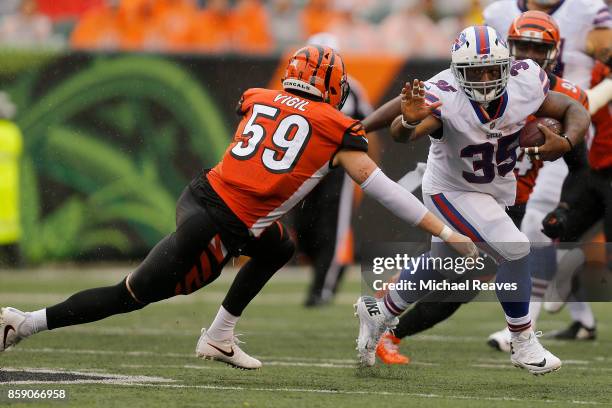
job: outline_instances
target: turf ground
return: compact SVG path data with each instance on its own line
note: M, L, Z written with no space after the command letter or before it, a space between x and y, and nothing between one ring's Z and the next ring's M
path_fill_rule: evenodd
M232 271L226 271L218 281L194 294L151 305L140 311L99 322L40 334L26 341L13 350L0 355L0 405L25 406L199 407L438 407L545 406L612 405L612 326L610 322L611 304L593 304L599 320L599 339L588 343L545 341L546 345L565 362L561 370L543 377L535 377L510 365L508 356L488 349L485 343L486 336L501 327L503 316L498 305L493 303L474 303L462 308L452 319L406 342L401 348L414 359L410 366L378 366L368 369L355 367L357 323L351 305L359 293L358 273L353 270L334 306L308 311L301 307L308 278L303 269L287 268L278 274L244 314L238 328L245 342L244 349L262 360L265 367L258 371L240 371L218 363L198 360L193 355L200 328L212 320L233 275ZM72 268L11 272L0 272L0 304L33 310L62 300L74 291L118 282L129 269L104 267L79 270ZM68 401L13 403L7 396L10 389L62 389L68 392ZM555 316L543 316L540 328L545 331L566 325L569 317L564 312ZM22 383L1 383L8 380Z

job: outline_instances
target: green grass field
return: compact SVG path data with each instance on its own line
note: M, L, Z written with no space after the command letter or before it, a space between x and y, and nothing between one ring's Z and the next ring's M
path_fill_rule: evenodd
M66 371L88 374L99 383L70 383L0 384L0 405L32 407L46 404L39 402L12 403L7 397L8 389L62 389L68 392L68 401L47 402L46 406L177 407L438 407L545 406L612 405L612 326L610 322L611 304L593 304L599 320L599 339L589 343L545 341L546 345L565 362L561 371L538 378L511 366L507 355L491 350L484 344L488 334L503 327L503 313L496 303L473 303L463 308L450 320L404 343L401 349L411 355L413 362L410 366L377 366L368 369L356 367L355 338L357 334L357 322L351 305L359 293L358 274L353 270L334 306L308 311L301 307L308 278L303 269L287 268L278 274L245 313L238 327L244 341L243 349L263 360L264 368L257 371L240 371L218 363L195 359L194 351L200 328L211 322L233 275L232 271L226 271L218 281L194 294L151 305L140 311L111 318L101 322L43 333L25 341L12 351L0 354L1 378L21 378L27 370L27 378L63 379ZM59 302L74 291L118 282L129 269L104 267L79 270L72 268L11 272L0 272L0 306L10 305L25 310L33 310ZM567 325L569 317L563 312L556 316L544 315L539 328L545 331Z

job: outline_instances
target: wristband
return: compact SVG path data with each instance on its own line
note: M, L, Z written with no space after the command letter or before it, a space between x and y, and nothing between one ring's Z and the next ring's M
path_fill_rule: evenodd
M445 224L443 228L441 231L438 235L439 238L446 242L452 236L453 232L451 228L450 228L446 225Z
M572 151L574 148L574 146L570 139L565 134L561 134L562 137L569 143L570 147L570 151Z
M402 126L407 129L415 129L421 122L420 120L415 122L410 123L406 122L402 114L401 120Z

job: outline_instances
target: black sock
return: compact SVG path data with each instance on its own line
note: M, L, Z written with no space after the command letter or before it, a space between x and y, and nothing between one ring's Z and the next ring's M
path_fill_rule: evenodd
M125 279L117 285L113 286L90 289L76 293L63 302L46 309L47 317L47 325L48 329L52 329L97 321L113 315L129 312L143 308L146 304L140 303L134 300L127 289Z
M457 302L423 302L419 301L412 306L407 312L400 317L399 323L395 329L393 329L393 334L400 339L405 337L410 336L428 329L432 327L436 324L449 318L463 303Z
M290 260L294 252L294 243L290 240L285 240L279 244L269 256L256 257L252 258L240 269L233 282L222 304L225 309L234 316L241 316L242 312L254 297L260 292L263 287L274 274L278 270Z

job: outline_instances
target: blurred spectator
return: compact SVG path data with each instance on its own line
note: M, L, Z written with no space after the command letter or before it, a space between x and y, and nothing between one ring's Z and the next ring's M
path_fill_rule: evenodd
M302 42L305 37L301 19L299 18L300 12L295 6L293 0L273 0L269 6L270 24L271 30L276 40L278 50L283 51L290 47L294 47Z
M74 48L125 50L155 50L159 51L265 53L277 50L281 51L301 43L313 33L327 31L337 36L341 48L347 52L374 53L388 52L403 55L415 55L427 57L447 56L450 42L465 25L475 24L480 15L480 2L489 0L392 0L383 2L374 0L159 0L158 0L83 0L78 7L103 3L85 13L71 34L71 43ZM39 0L50 6L59 7L59 3L76 7L76 0L61 0L56 4L51 0ZM375 21L381 21L379 26L373 25ZM33 0L23 2L33 4ZM21 39L24 35L14 35Z
M317 33L327 31L328 28L331 21L334 17L334 12L330 4L333 1L321 0L309 0L301 13L301 18L305 36L309 37Z
M269 53L274 48L274 42L269 30L269 17L265 8L262 4L260 0L238 0L237 4L234 10L234 26L232 34L232 41L234 50L238 52L247 53Z
M32 45L39 45L49 41L52 36L52 25L49 18L39 13L37 9L37 5L35 0L22 0L15 14L4 15L0 24L0 41L6 44L23 46Z
M335 16L330 22L327 31L338 38L339 46L344 52L375 52L380 49L380 40L376 29L368 21L357 16L354 10L352 0L336 0L334 6Z
M116 16L120 38L120 49L125 50L139 50L143 48L145 36L147 29L152 22L153 18L154 2L157 0L121 0L117 15Z
M484 23L483 12L483 8L480 0L471 0L470 5L467 12L463 16L463 22L464 26L475 25L480 25Z
M86 12L78 22L71 34L70 41L71 46L76 49L90 49L94 48L101 49L116 49L119 47L120 37L117 21L117 14L118 4L106 4Z
M445 33L438 29L435 23L425 14L422 2L415 0L394 0L391 14L382 21L380 28L380 34L386 51L407 56L448 57L450 46L452 41Z
M18 8L21 1L19 0L4 0L0 1L0 16L2 15L15 13Z
M143 48L149 50L184 51L190 49L190 35L192 27L197 10L193 0L156 0L152 2L151 21L147 23L144 29Z
M470 25L478 25L483 23L481 0L456 0L450 3L443 0L436 0L438 14L442 17L438 22L438 26L443 33L449 38L456 38L461 31L466 27Z
M201 51L214 51L219 52L224 51L228 51L231 46L232 33L234 28L234 19L232 11L230 8L228 0L209 0L205 9L199 12L195 18L192 28L191 37L190 41L192 45L193 49Z
M63 20L75 20L79 18L87 11L93 8L102 6L105 1L103 0L37 0L39 12L46 15L54 21ZM4 0L1 2L8 1L13 1L11 0Z
M95 49L116 50L121 48L128 49L139 49L142 43L142 24L139 9L144 6L144 0L108 0L104 5L90 10L79 21L71 35L70 41L73 48L80 49Z

